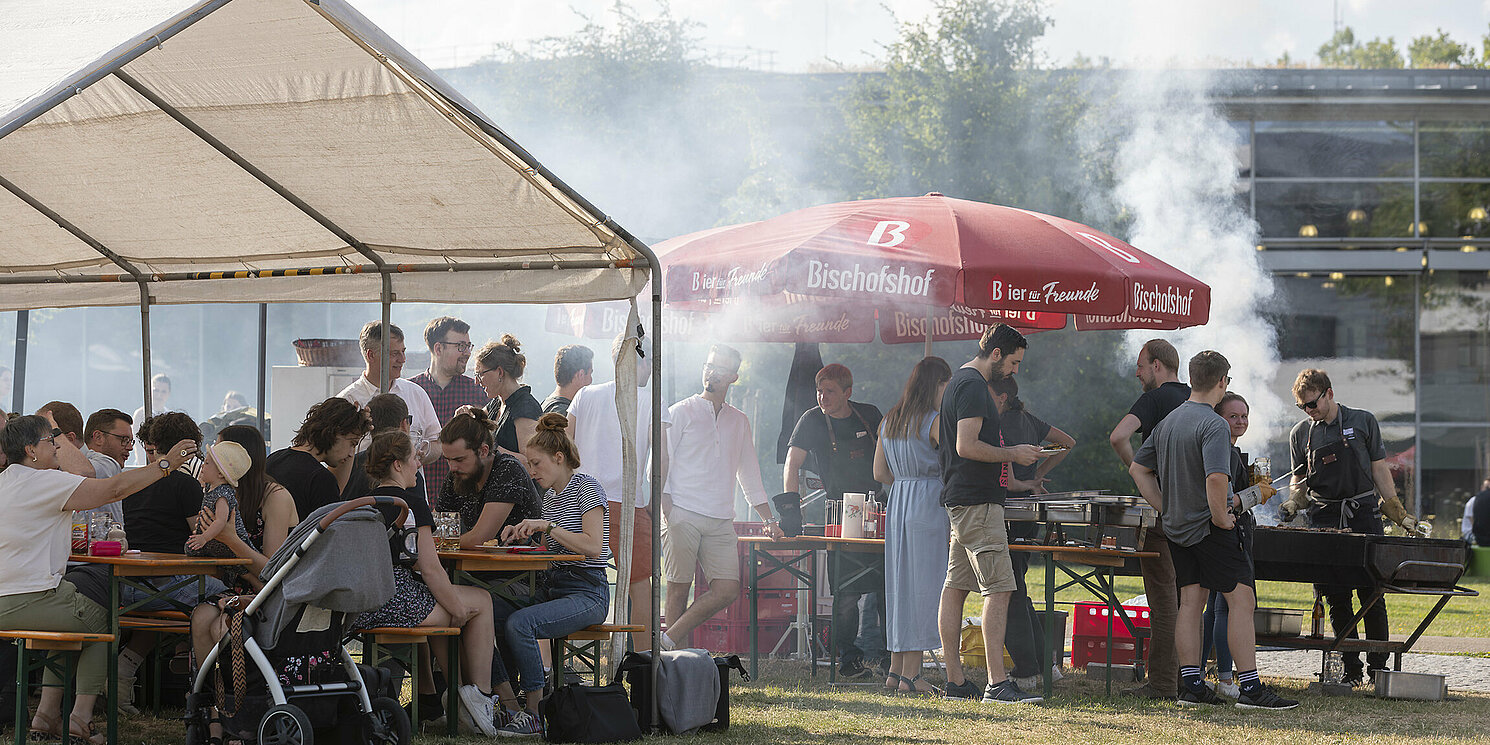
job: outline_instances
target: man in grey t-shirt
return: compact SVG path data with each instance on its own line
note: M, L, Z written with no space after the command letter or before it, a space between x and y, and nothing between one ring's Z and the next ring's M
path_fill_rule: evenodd
M1168 538L1180 599L1175 645L1180 664L1180 705L1218 705L1225 702L1203 682L1201 663L1201 617L1210 590L1224 594L1229 607L1231 649L1238 673L1238 708L1291 709L1299 704L1274 694L1258 680L1252 618L1255 606L1255 583L1251 561L1237 533L1235 517L1229 510L1231 459L1228 423L1213 411L1226 392L1231 364L1221 354L1207 349L1189 360L1191 396L1162 420L1135 456L1130 471L1144 498L1161 513L1163 528Z

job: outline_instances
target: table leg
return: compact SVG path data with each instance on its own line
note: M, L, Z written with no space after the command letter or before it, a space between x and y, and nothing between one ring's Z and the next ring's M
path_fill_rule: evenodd
M830 672L829 685L836 685L836 675L838 662L836 641L837 629L831 626L838 621L831 618L830 623L828 659ZM836 575L840 569L840 552L831 548L827 550L830 585L832 581L831 577Z
M808 627L806 650L810 665L810 676L815 678L817 667L817 637L818 628L816 608L816 568L817 550L811 550L806 553L807 571L807 576L805 580L807 591L806 596Z
M1107 668L1105 678L1105 695L1110 699L1112 692L1112 665L1113 625L1119 613L1123 612L1112 588L1113 580L1110 569L1104 574L1108 591L1106 600L1109 611L1106 626L1106 660Z
M1053 626L1055 599L1055 560L1053 554L1046 554L1045 575L1045 615L1044 624L1045 646L1045 663L1043 667L1043 695L1048 699L1053 695L1053 677L1052 668L1057 641L1054 636Z
M114 640L109 644L107 667L107 703L106 736L108 745L116 745L118 741L118 703L119 699L118 672L118 656L121 648L119 608L120 604L120 592L118 576L111 565L109 570L111 631ZM20 727L22 723L18 720L15 726Z
M748 559L749 566L748 579L748 592L750 616L748 626L752 678L758 678L759 643L758 638L759 629L758 612L758 578L759 572L757 548L755 542L749 542Z

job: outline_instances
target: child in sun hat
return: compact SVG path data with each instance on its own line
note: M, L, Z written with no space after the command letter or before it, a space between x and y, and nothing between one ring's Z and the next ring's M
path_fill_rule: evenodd
M227 527L230 514L233 522L233 528L243 542L248 543L250 539L245 527L236 497L237 482L250 468L251 460L246 450L235 442L223 441L215 443L204 450L203 464L198 477L204 488L203 511L213 514L211 524L199 526L199 530L186 541L186 554L193 556L231 558L235 556L232 550L218 538ZM227 567L225 580L232 584L245 572L241 567Z

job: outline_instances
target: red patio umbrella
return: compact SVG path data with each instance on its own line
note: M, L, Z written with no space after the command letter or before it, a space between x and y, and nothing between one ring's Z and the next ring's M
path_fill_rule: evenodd
M1075 222L1025 210L933 195L836 203L804 209L759 222L709 230L666 240L656 247L664 259L664 300L674 310L711 310L744 306L754 317L771 318L789 307L802 316L877 313L885 341L910 341L924 335L929 321L936 338L977 338L970 328L954 328L958 316L986 324L1000 320L1030 331L1064 327L1066 314L1076 314L1078 328L1176 328L1203 324L1209 319L1209 288L1201 282L1114 237Z

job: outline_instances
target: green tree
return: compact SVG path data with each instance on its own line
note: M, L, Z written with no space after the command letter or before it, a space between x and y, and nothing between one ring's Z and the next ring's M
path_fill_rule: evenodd
M1401 69L1404 65L1402 56L1396 46L1394 38L1389 37L1384 40L1379 37L1364 43L1358 41L1351 27L1345 27L1338 31L1317 51L1322 66L1328 68L1363 69Z
M1043 69L1039 43L1050 22L1036 0L941 0L927 21L902 25L898 39L888 47L884 75L863 77L848 96L842 134L831 147L836 167L824 176L832 189L861 198L914 195L935 191L956 197L1022 207L1089 222L1086 195L1109 181L1110 159L1084 143L1077 130L1093 104L1074 75ZM1054 487L1133 489L1121 463L1106 444L1107 434L1141 391L1135 381L1128 386L1098 383L1122 374L1114 366L1122 342L1121 333L1065 330L1032 336L1020 392L1032 412L1073 435L1081 444L1054 475ZM909 372L914 351L880 345L824 349L825 360L846 363L855 373L855 392L879 403L894 403ZM976 352L973 342L937 344L935 352L956 366Z
M1436 35L1426 35L1414 38L1408 45L1408 57L1413 68L1439 68L1472 67L1476 65L1473 49L1468 45L1453 41L1445 31L1439 28Z

